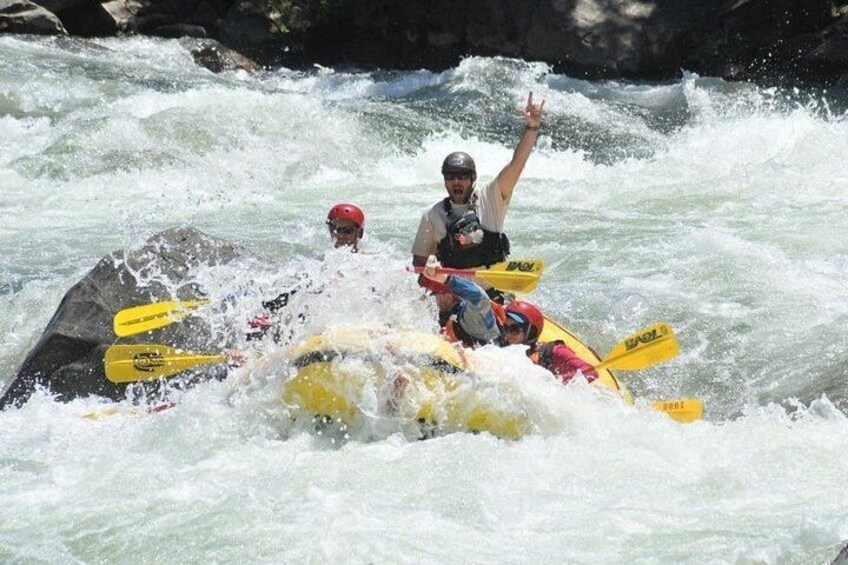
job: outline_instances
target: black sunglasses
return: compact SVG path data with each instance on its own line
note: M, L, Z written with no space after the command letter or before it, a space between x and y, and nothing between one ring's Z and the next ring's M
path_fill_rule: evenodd
M525 330L521 324L504 324L503 328L506 333L516 334L521 333Z
M328 227L331 233L338 235L351 235L355 234L359 229L355 226L338 226L328 223Z
M461 172L463 173L455 172L449 172L443 174L444 180L448 181L453 180L468 180L472 178L472 174L467 172Z

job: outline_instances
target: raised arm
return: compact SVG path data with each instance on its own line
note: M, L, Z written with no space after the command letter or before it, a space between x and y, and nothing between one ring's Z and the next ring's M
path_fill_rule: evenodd
M472 281L456 276L448 276L444 284L452 293L460 299L462 306L460 313L460 323L469 334L483 342L495 340L500 334L496 318L491 306L491 301L484 290Z
M524 108L519 110L525 122L525 126L515 150L511 161L502 169L497 178L502 196L505 200L510 198L515 187L536 142L542 117L545 100L538 104L533 104L533 93L529 92L527 104Z

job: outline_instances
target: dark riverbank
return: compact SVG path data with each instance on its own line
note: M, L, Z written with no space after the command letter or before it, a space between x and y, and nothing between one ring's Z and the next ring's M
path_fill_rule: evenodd
M0 0L0 31L19 33L66 34L83 37L140 34L169 37L187 36L215 40L265 66L351 65L364 68L407 69L425 68L438 70L454 66L464 55L503 56L548 62L554 71L576 77L660 80L678 77L681 69L732 80L749 80L766 85L802 85L823 88L848 87L848 2L813 0L730 0L721 2L681 0L535 0L521 3L505 0L475 0L408 2L397 0L129 0ZM216 70L223 67L208 58L200 61ZM234 64L250 68L250 62L241 61Z

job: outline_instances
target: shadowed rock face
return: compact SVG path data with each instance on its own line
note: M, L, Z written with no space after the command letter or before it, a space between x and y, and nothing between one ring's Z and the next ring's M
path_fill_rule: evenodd
M848 545L846 545L839 553L832 563L831 565L848 565Z
M669 79L679 77L681 69L728 78L751 79L798 79L814 83L829 83L838 74L848 75L848 68L833 47L837 33L826 31L847 17L831 4L816 0L530 0L521 3L508 0L434 0L425 3L387 0L367 2L340 1L327 22L310 29L305 54L327 65L368 63L389 68L444 68L453 66L465 55L500 55L547 62L558 72L590 78ZM801 60L812 57L822 62L817 67L801 64Z
M226 0L33 0L54 12L70 34L86 36L138 33L164 36L209 37L256 60L263 65L310 66L314 63L398 69L442 69L455 66L465 55L504 56L549 63L558 72L589 78L674 79L684 69L708 75L774 84L806 83L821 86L848 84L848 63L844 54L848 0L467 0ZM37 6L23 0L0 0L0 4ZM220 70L228 67L211 63L210 68Z
M201 297L197 288L184 282L190 279L191 271L199 265L221 265L244 256L244 252L224 241L212 238L194 229L171 229L153 236L140 249L115 252L105 257L80 281L67 292L40 339L0 398L0 408L24 403L38 386L48 389L61 400L97 395L116 400L124 398L128 385L112 383L106 379L103 364L104 351L117 340L113 332L113 317L119 310L160 300L174 300L169 288L178 288L176 293L178 300ZM156 331L155 341L186 349L205 350L212 342L211 330L201 319L190 317L184 321ZM151 341L151 336L143 334L120 339L122 343L142 343Z

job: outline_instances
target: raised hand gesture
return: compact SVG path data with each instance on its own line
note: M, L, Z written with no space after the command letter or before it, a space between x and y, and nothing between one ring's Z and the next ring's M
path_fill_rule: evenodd
M523 116L526 126L530 128L538 128L541 123L543 110L545 103L544 99L540 104L533 104L533 94L532 90L529 94L527 104L523 109L519 109L519 111Z

